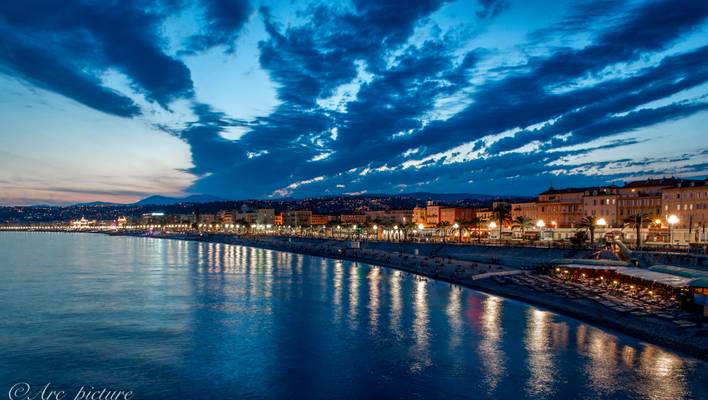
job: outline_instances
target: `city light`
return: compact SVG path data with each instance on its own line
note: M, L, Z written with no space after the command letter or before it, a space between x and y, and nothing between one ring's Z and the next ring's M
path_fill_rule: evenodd
M667 222L672 225L676 224L679 222L679 218L675 215L671 214L667 219Z
M420 223L418 225L418 230L422 231L424 228L424 224Z
M544 228L545 226L545 222L541 219L540 219L536 222L536 226L539 228Z
M494 229L497 228L497 225L495 221L491 221L488 225L488 226L490 229Z
M457 229L459 228L459 224L458 223L454 223L452 227L454 228L452 229Z
M597 225L603 227L607 225L607 223L605 219L603 218L599 218L596 222Z

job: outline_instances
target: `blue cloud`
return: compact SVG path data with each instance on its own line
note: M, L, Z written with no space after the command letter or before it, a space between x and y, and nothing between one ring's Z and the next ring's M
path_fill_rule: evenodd
M202 0L201 5L203 12L203 19L201 29L199 33L189 37L186 46L185 53L195 53L219 46L223 46L228 54L235 52L235 41L249 18L253 10L252 6L248 0Z
M67 3L61 13L54 12L51 3L0 3L0 71L110 114L131 118L144 113L137 100L106 85L103 78L107 71L118 71L128 79L131 89L168 111L175 100L187 100L195 119L179 129L161 127L190 145L195 183L187 190L233 197L258 197L278 193L308 194L390 190L494 191L514 181L514 191L535 191L552 181L556 185L572 180L601 183L629 175L636 162L659 163L659 159L605 161L570 165L567 161L596 151L645 144L641 129L706 112L705 94L690 92L708 83L708 46L691 36L706 29L708 3L700 0L632 2L584 2L570 8L562 19L523 35L529 41L507 50L478 46L485 41L459 34L462 30L444 10L452 1L356 1L339 4L317 2L303 6L296 19L283 18L283 9L255 8L249 1L203 1L196 3L177 1L98 3L76 1ZM240 62L234 44L248 23L263 23L264 35L257 44L258 62L273 83L278 103L268 113L248 121L234 118L196 98L191 72L179 56L202 55L212 48L224 49L230 62ZM187 11L199 25L176 54L171 54L162 28L166 20ZM493 26L495 18L505 19L514 5L505 0L480 0L463 25ZM237 141L223 138L230 127L247 130ZM608 170L603 176L576 173L594 169ZM701 160L683 170L696 174ZM632 138L614 136L631 132Z
M137 114L137 106L126 95L120 95L102 84L101 75L111 69L119 71L127 76L135 90L144 94L147 99L166 107L175 99L192 96L193 88L189 69L180 61L166 54L162 47L163 40L159 33L160 28L168 11L160 7L161 3L128 2L106 3L84 2L77 1L62 3L61 12L57 12L56 3L51 1L32 2L1 2L0 7L0 34L3 38L3 47L8 50L0 53L0 64L18 76L49 90L54 91L98 110L122 116L133 116ZM117 103L113 106L108 105L113 99Z

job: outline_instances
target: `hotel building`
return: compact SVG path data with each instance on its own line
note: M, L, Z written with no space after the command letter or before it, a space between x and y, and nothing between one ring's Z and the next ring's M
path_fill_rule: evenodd
M539 195L537 205L537 218L544 221L548 227L556 228L574 228L582 219L584 215L582 209L583 203L583 199L586 189L580 188L554 189L552 187Z
M682 180L671 187L663 188L662 193L663 216L665 223L670 222L669 217L673 215L677 217L678 221L670 227L675 230L674 240L696 242L704 242L708 240L706 233L706 224L708 221L708 180Z
M606 187L590 188L585 191L582 200L582 207L581 211L584 216L591 216L597 219L604 219L608 227L618 227L623 225L623 220L619 218L619 200L620 196L617 187L612 186Z

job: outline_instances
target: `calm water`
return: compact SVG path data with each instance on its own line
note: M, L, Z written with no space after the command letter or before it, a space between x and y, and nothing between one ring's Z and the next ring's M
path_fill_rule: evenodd
M81 386L133 390L138 398L219 399L252 398L533 398L618 398L655 399L708 398L708 364L518 302L514 302L368 265L229 245L83 234L39 233L0 233L0 398L6 398L12 384L25 381L35 389L47 383L72 393Z

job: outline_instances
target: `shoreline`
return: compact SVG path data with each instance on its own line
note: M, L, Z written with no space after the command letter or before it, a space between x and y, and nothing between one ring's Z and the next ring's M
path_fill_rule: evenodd
M540 293L530 288L512 284L503 284L495 282L485 273L469 276L452 276L440 273L432 273L415 265L374 260L350 255L352 250L326 254L316 251L307 251L299 246L279 246L272 242L268 243L261 240L235 238L231 240L217 240L220 238L207 238L204 242L215 242L248 246L278 251L283 251L319 257L333 258L370 264L416 274L440 281L462 286L474 290L518 301L576 319L580 321L615 331L652 344L662 346L698 359L708 360L708 334L692 334L682 330L671 322L650 316L638 317L608 309L591 299L574 299L551 293ZM474 262L481 267L499 267L494 275L503 275L507 273L530 273L507 268ZM457 264L460 260L451 260L452 265Z
M394 269L457 285L535 306L632 337L636 339L667 348L701 360L708 360L708 330L699 326L698 330L681 329L672 322L651 315L637 316L612 310L589 298L573 298L553 293L537 291L529 287L511 283L499 283L490 277L514 274L530 274L530 271L497 264L491 264L438 257L431 257L379 250L346 248L343 242L322 240L311 243L286 241L285 237L256 237L179 235L165 236L153 236L131 233L102 233L111 236L129 236L239 245L306 255L358 262Z

